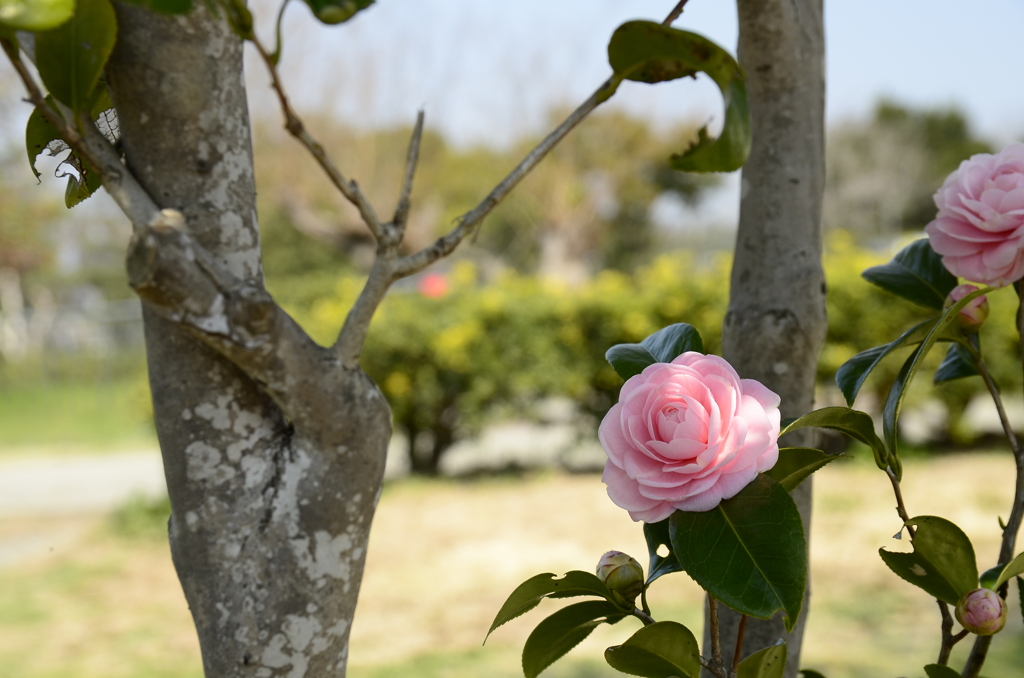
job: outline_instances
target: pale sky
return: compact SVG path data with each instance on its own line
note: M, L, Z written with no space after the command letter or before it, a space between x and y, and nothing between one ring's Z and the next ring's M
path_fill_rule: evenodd
M331 27L317 25L302 2L291 3L285 23L294 40L286 44L283 67L300 106L308 110L329 110L362 126L410 124L418 107L426 107L428 123L461 143L503 143L525 131L540 132L552 107L575 105L609 74L604 47L614 28L627 19L661 19L674 3L670 0L518 0L509 3L490 0L380 0L348 24ZM1024 29L1024 0L826 0L827 72L827 113L829 122L866 115L881 95L915 105L955 105L965 110L980 133L998 143L1024 137L1024 74L1020 35ZM628 83L610 103L661 123L690 118L701 120L721 115L716 90L708 83L688 81L652 86ZM728 0L691 0L676 26L704 34L734 53L737 35L735 2ZM249 60L255 111L260 118L273 113L254 60Z

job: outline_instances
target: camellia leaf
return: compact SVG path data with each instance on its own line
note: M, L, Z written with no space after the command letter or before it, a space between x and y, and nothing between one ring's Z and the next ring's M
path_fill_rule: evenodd
M883 409L883 435L891 460L896 463L892 465L898 480L901 476L901 470L898 465L897 423L905 393L923 360L933 346L957 321L957 316L961 310L977 297L994 290L988 287L970 293L946 310L918 347L906 360L890 390Z
M371 6L375 0L305 0L319 21L326 24L336 24L346 22L359 12Z
M74 111L81 111L91 102L93 94L116 40L117 28L116 19L110 0L77 0L75 12L70 20L55 29L38 33L36 41L36 63L40 76L52 95Z
M0 0L0 28L5 27L16 30L35 31L43 31L55 28L69 20L75 12L75 0Z
M677 323L664 328L650 335L638 344L618 344L610 348L605 355L606 359L624 380L641 373L649 365L661 362L665 363L670 362L683 353L690 351L704 352L703 343L698 331L687 323Z
M103 186L98 173L87 164L80 161L81 173L79 177L68 174L68 181L65 192L65 203L67 208L71 209L90 197Z
M796 447L780 448L778 461L766 474L777 482L790 493L813 473L836 459L852 457L845 454L829 454L819 449Z
M1018 594L1020 601L1020 607L1022 614L1022 618L1024 618L1024 579L1020 575L1015 578L1018 588Z
M889 462L889 456L884 445L875 432L873 421L870 416L863 412L843 407L828 407L816 410L794 420L783 426L780 436L792 431L808 427L814 427L840 431L853 438L868 445L872 450L877 465L884 470Z
M627 615L614 604L606 601L585 601L568 606L556 612L541 622L530 635L525 644L522 657L523 670L526 678L535 678L545 669L581 642L601 623L616 623Z
M883 560L897 575L935 597L951 605L956 605L962 596L978 587L978 573L973 547L968 537L953 523L937 516L920 516L908 520L906 524L916 526L916 534L912 541L914 551L910 553L896 553L878 549Z
M41 176L35 165L37 157L45 151L52 156L70 147L61 137L57 129L40 113L38 109L34 109L29 118L26 128L26 148L31 169L37 180ZM48 97L48 103L52 103L52 98Z
M990 569L981 575L980 580L981 587L996 591L1006 582L1011 578L1024 573L1024 553L1022 553L1006 564L1002 564Z
M184 14L190 11L192 7L192 0L123 0L126 2L152 10L166 14Z
M787 647L784 641L780 640L774 645L763 649L750 655L739 664L736 678L780 678L784 677L787 654Z
M569 571L562 579L551 573L539 574L520 584L508 598L497 614L488 632L488 636L499 626L527 612L537 606L545 597L556 598L591 595L611 600L611 594L607 587L596 575L581 571Z
M641 346L647 349L655 358L659 362L670 362L680 355L686 352L693 352L704 353L704 346L699 332L692 326L686 323L677 323L666 327L650 335L641 342Z
M949 666L937 664L929 664L924 667L924 670L928 678L960 678L960 673L949 667Z
M683 569L712 596L740 613L767 620L780 610L785 613L786 628L791 632L801 611L807 575L807 545L799 512L788 492L773 479L760 473L751 483L732 498L705 512L676 511L669 518L672 547Z
M978 369L968 349L962 343L952 342L945 356L935 373L933 382L937 384L961 378L979 375Z
M858 354L846 362L840 367L835 376L835 382L844 396L848 405L852 406L864 382L873 369L891 352L904 345L920 343L937 320L933 318L919 323L905 332L895 340L887 344L868 349Z
M605 355L606 359L612 366L618 375L625 380L642 372L647 366L659 362L649 350L640 344L617 344L608 349Z
M927 238L910 244L895 256L893 260L887 264L870 268L864 271L862 275L868 281L888 291L919 305L935 310L942 310L949 292L957 285L957 279L943 265L941 256L933 250Z
M644 523L643 530L648 546L650 560L646 585L650 584L657 579L664 575L682 571L682 567L672 550L668 518L657 523ZM658 555L658 550L664 546L669 553L665 556Z
M648 678L699 678L701 667L699 660L700 651L696 640L691 631L681 624L670 621L663 621L643 627L621 645L610 647L605 652L605 659L610 666L623 673Z
M672 156L670 163L674 169L693 172L726 172L738 169L745 163L751 148L751 125L743 72L740 66L725 50L703 36L648 21L630 21L617 28L608 45L609 61L617 81L603 94L610 97L622 80L655 83L696 76L700 71L706 73L719 87L725 102L725 121L722 132L717 139L709 138L706 127L700 130L697 143L682 153Z

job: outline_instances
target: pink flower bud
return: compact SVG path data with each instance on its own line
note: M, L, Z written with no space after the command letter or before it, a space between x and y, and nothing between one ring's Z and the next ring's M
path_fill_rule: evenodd
M955 609L955 617L965 629L973 633L984 636L995 634L1002 630L1005 624L1007 615L1007 605L997 593L991 590L983 588L978 588L964 595L958 602Z
M970 302L958 313L958 323L966 332L971 333L977 332L989 315L989 304L985 295L981 295ZM950 308L966 296L978 290L977 286L969 284L963 284L954 288L949 294L945 303L945 308Z
M596 574L608 587L615 602L624 608L633 609L636 598L643 591L644 583L644 576L642 568L638 562L627 554L616 551L609 551L602 556L598 564Z

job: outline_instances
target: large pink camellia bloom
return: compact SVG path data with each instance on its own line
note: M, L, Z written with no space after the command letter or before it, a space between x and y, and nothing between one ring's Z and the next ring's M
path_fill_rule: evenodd
M618 403L611 408L599 427L599 437L608 457L603 478L612 502L628 511L633 520L652 523L663 520L676 510L707 511L740 492L758 473L769 469L778 461L778 437L780 429L779 396L754 380L740 379L732 366L719 356L685 352L670 363L655 363L624 383Z
M933 249L943 256L943 263L951 273L969 280L1001 287L1024 278L1024 144L1016 143L1005 148L997 154L978 154L963 162L946 180L934 197L938 216L925 227Z

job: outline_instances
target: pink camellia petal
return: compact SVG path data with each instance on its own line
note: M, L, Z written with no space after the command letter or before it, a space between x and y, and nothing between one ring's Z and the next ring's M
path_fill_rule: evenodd
M627 381L620 393L620 399L603 420L598 435L609 457L603 478L612 501L626 510L635 521L658 522L676 510L707 511L736 494L760 472L770 469L778 460L779 396L758 382L741 379L723 358L687 351L670 364L653 364Z
M972 281L1002 287L1024 278L1024 241L1016 234L1024 223L1024 144L1016 143L1008 146L996 154L978 154L962 162L959 168L948 177L935 195L935 203L939 211L937 217L925 229L934 250L943 256L943 263L952 274Z

